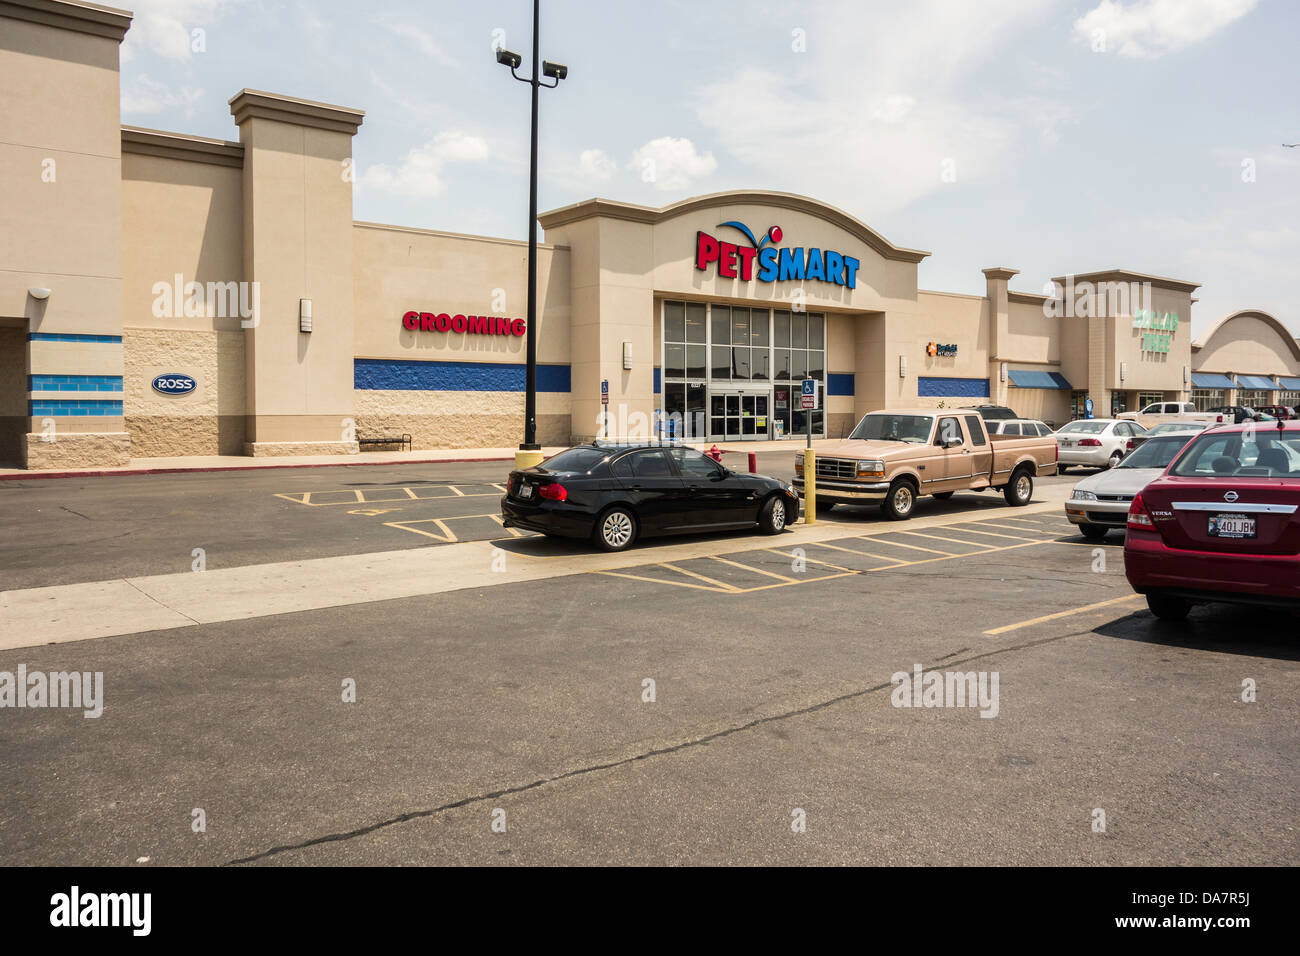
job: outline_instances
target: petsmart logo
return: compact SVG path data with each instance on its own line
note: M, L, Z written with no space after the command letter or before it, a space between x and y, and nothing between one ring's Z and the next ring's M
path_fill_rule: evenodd
M771 226L758 241L748 226L738 221L720 223L717 228L730 228L740 231L749 241L749 247L719 239L702 231L697 232L696 269L706 271L709 263L716 263L718 275L724 278L739 278L745 282L755 278L755 260L758 266L756 279L761 282L817 280L854 289L860 260L833 251L798 247L777 249L784 234L779 226Z

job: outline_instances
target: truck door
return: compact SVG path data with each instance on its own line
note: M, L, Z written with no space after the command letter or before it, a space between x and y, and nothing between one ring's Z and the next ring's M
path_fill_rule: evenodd
M934 443L936 447L935 452L940 461L935 464L936 469L942 468L941 474L935 475L930 491L953 491L968 488L973 475L970 449L957 416L939 418L936 424ZM955 438L957 444L951 444Z
M966 415L964 419L969 440L971 464L974 475L968 486L973 489L988 487L993 458L992 445L986 434L981 417L977 415Z

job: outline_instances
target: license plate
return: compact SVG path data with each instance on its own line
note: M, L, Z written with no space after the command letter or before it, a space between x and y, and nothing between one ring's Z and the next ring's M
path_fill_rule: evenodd
M522 482L518 494L521 499L526 499L531 497L533 493L533 486Z
M1209 516L1207 532L1209 536L1223 538L1256 538L1256 519L1242 514L1219 514Z
M1063 439L1059 443L1064 447L1072 447L1074 444L1073 440Z

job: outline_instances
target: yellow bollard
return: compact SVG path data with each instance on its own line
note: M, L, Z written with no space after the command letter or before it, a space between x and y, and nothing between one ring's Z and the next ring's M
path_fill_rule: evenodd
M815 450L807 447L804 451L804 465L803 469L804 487L804 522L810 525L816 523L816 477Z
M540 450L517 450L515 454L515 469L520 470L532 467L541 463L545 457Z

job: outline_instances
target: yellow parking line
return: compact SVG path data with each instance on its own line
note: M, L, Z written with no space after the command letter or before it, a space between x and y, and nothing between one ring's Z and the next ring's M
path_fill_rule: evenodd
M414 492L410 487L402 488L410 499L416 500L420 500Z
M736 592L740 589L727 582L716 580L699 573L683 568L671 563L663 562L658 565L678 573L692 577L705 582L718 588L731 592Z
M846 568L803 555L801 559L807 562L831 568L835 570L850 573L858 573L853 569ZM776 549L764 549L770 553L794 559L796 558L793 552L787 552Z
M1051 532L1038 528L1030 528L1020 525L1009 525L1001 524L991 521L973 522L977 526L997 527L1006 530L1016 530L1022 533L1030 531L1047 535L1060 533L1058 532Z
M449 485L445 487L447 487L454 492L456 496L464 497L465 493L459 490L455 485Z
M892 562L897 566L901 566L912 563L895 557L886 556L822 542L810 542L810 546L822 547L840 551L851 554L860 555L885 561Z
M982 632L987 636L992 636L1089 611L1142 598L1142 595L1132 594L1121 597L1083 606L992 629Z
M975 529L975 528L963 525L946 527L946 530L955 531L962 531L968 533L979 534L1012 540L1022 541L1037 540L1020 536L1013 536Z
M913 535L938 540L983 548L987 550L993 550L978 542L973 542L950 538L939 535L907 531L903 531L898 533Z
M593 573L659 584L703 590L715 593L722 591L734 591L734 589L728 589L717 587L711 587L683 582L675 582L622 572L612 571L594 571Z
M514 537L522 537L523 533L514 528L506 528L504 525L504 519L501 515L494 514L487 516L491 518L505 530L509 532Z
M893 546L902 547L929 553L943 555L949 555L952 553L935 549L893 541L885 541L882 537L881 542ZM892 534L893 532L887 532Z
M748 565L740 563L716 556L710 556L712 560L721 562L743 570L751 571L791 583L799 583L800 579L791 578L787 576Z

